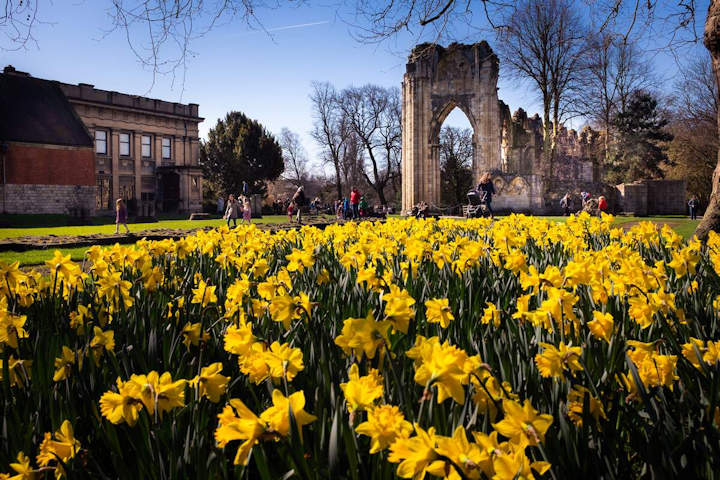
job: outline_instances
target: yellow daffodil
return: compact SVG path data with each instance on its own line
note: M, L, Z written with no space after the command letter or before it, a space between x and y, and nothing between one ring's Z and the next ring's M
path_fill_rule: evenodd
M230 378L221 374L223 367L221 362L216 362L202 368L200 373L201 374L188 381L189 387L197 389L199 397L207 397L211 402L215 403L219 402L220 398L225 392Z
M544 443L544 437L547 430L553 422L553 416L546 414L539 414L534 408L527 399L522 406L518 402L504 398L502 405L505 417L500 422L493 424L494 428L502 435L516 442L521 442L533 446L539 443Z
M430 299L425 302L427 320L431 323L440 323L442 328L447 328L454 317L450 308L448 298L444 298L442 299Z
M612 315L608 313L603 313L597 310L592 312L594 320L588 322L587 325L593 336L609 343L613 332L614 322Z
M302 427L315 421L316 417L308 413L304 410L305 402L305 397L302 391L295 392L286 398L278 389L274 389L272 395L273 405L264 411L260 416L261 420L267 423L269 429L280 434L282 436L288 436L290 429L290 418L289 414L291 410L301 439L302 439Z
M381 405L367 409L367 421L362 423L356 427L355 431L361 435L365 435L371 438L371 447L369 453L373 454L385 449L391 445L398 439L405 439L409 437L413 430L412 425L405 420L404 416L397 406L385 405Z
M201 279L198 283L196 288L192 289L193 296L191 302L191 303L196 304L201 304L203 308L204 308L211 304L217 303L218 299L216 293L215 295L216 286L212 286L207 284Z
M352 412L358 410L367 410L372 408L376 400L382 397L383 393L383 379L375 369L370 369L367 375L360 377L358 365L354 363L351 367L348 373L349 381L339 384L347 402L348 411Z

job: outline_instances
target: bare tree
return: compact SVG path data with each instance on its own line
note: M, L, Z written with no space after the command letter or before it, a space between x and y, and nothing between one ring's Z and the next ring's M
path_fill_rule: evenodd
M39 21L38 16L39 0L5 0L5 5L4 9L0 10L0 34L5 38L0 41L0 50L16 50L24 48L30 43L36 42L33 36L33 30L35 26Z
M573 93L572 104L577 113L589 119L603 131L603 157L607 163L611 152L613 117L619 113L625 112L628 101L632 93L639 90L650 90L656 84L648 58L641 54L636 45L636 39L607 31L603 33L589 36L587 52L581 65L582 71Z
M361 87L353 87L343 90L340 96L340 108L347 119L362 146L365 157L364 167L361 172L366 181L375 191L382 205L386 205L385 188L398 173L394 167L398 153L400 141L401 132L399 110L396 106L400 104L399 95L399 89L395 88L388 89L373 85L368 85Z
M357 185L365 181L362 174L363 168L363 147L358 137L352 129L348 121L344 117L343 122L343 129L345 137L341 151L341 166L342 180L345 191L349 192L353 185ZM337 198L344 198L340 196Z
M307 155L298 135L287 128L282 128L279 138L279 142L282 149L285 168L283 176L287 180L298 186L302 185L307 179L308 175L307 168L308 162Z
M313 110L314 124L311 136L322 148L322 158L325 163L333 165L335 182L338 198L342 198L342 165L343 161L342 154L345 144L347 135L350 129L342 114L338 100L338 95L334 87L329 82L313 82L310 98Z
M472 172L471 168L473 152L472 130L447 126L441 129L439 137L440 151L441 186L441 198L444 205L459 205L466 203L466 195L472 184Z
M675 84L676 97L672 99L670 131L674 136L668 147L668 156L674 164L667 172L667 177L686 180L689 193L697 195L702 205L706 205L710 197L712 186L708 180L712 175L720 144L716 124L718 109L718 89L714 79L710 57L689 60L683 69L683 75Z
M704 57L689 61L682 70L682 76L675 86L678 96L677 108L683 113L683 117L694 124L715 124L719 110L718 87L714 77L712 65L709 58Z
M543 130L545 171L551 171L555 147L555 142L573 83L577 80L579 67L585 48L586 31L575 5L569 0L521 0L513 10L508 10L504 22L505 26L498 30L497 49L511 76L529 81L536 87L543 105Z

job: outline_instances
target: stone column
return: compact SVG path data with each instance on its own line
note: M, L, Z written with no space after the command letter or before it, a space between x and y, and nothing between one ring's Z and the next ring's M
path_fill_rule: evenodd
M142 212L142 154L141 141L142 133L137 131L132 133L133 137L132 142L132 149L131 154L134 162L135 182L135 195L139 212Z
M115 200L120 197L119 164L119 133L108 128L108 135L110 136L111 150L112 174L112 193L113 197L111 200L111 209L115 209Z

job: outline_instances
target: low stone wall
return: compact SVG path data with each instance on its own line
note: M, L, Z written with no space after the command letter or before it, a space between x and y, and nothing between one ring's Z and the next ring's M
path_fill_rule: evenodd
M686 180L646 180L641 182L620 184L616 187L618 192L622 211L640 216L649 215L681 215L687 213L686 196Z
M0 185L0 207L4 213L25 214L70 214L91 216L95 214L96 200L96 186L78 185L42 185L20 184Z

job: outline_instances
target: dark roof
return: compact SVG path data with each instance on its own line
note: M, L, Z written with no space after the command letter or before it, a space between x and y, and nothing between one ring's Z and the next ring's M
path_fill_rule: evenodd
M0 73L0 140L71 146L93 146L93 140L56 82L33 78L24 74Z

